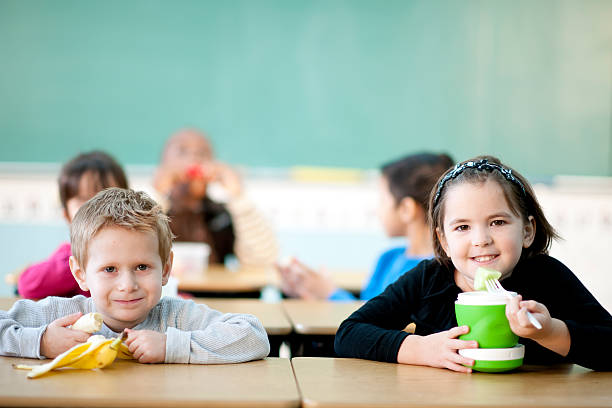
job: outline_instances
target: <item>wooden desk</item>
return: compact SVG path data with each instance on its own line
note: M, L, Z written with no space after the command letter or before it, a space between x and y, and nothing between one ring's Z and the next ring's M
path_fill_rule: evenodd
M178 276L175 276L179 282L178 289L182 291L193 292L215 292L219 293L230 292L251 292L258 291L268 285L278 286L280 279L277 270L272 266L266 268L244 267L234 271L226 268L222 265L210 265L207 269L201 273L190 273ZM368 273L364 271L332 270L329 274L338 287L351 291L359 292Z
M344 302L316 301L311 301L296 299L286 299L281 303L296 332L300 334L313 335L334 335L342 321L348 317L351 313L359 308L364 302L360 301Z
M54 372L37 379L26 379L26 371L13 369L11 363L38 363L34 360L0 357L0 406L123 407L164 407L168 406L187 407L203 406L278 407L299 407L300 400L289 360L274 358L238 364L215 365L161 364L141 364L131 361L117 360L112 365L101 370L79 370L58 373Z
M193 300L198 303L204 303L210 307L225 313L247 313L255 315L261 322L269 335L287 335L293 330L290 322L286 316L280 303L266 303L256 299L231 299L209 298L194 298Z
M20 299L21 298L15 297L0 297L0 310L2 310L6 311L10 309L16 301Z
M301 393L304 407L342 407L351 406L396 407L400 405L408 407L557 407L612 407L612 372L594 372L576 365L549 367L526 366L514 372L494 374L479 373L467 374L457 373L444 369L386 363L354 359L322 358L293 358L292 364Z

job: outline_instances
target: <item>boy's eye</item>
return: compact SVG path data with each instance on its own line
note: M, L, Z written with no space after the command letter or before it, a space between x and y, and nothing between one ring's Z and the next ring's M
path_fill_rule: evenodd
M147 270L148 268L148 266L143 264L141 264L137 266L137 270L142 271Z
M115 271L115 267L113 266L108 266L104 268L104 271L110 273L114 272Z

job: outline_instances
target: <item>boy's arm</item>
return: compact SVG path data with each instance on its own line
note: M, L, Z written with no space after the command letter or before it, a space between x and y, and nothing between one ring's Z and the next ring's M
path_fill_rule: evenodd
M57 298L51 297L38 302L24 299L17 301L9 311L0 311L0 355L33 358L45 358L41 353L41 339L49 324L59 318L72 313L90 311L85 309L83 302L75 301L71 299ZM86 301L85 297L80 297L82 301Z
M248 314L224 314L201 304L197 304L192 301L173 300L172 308L179 308L176 315L174 328L169 325L166 331L166 363L218 364L244 362L263 358L267 356L270 350L268 338L264 328L256 317Z

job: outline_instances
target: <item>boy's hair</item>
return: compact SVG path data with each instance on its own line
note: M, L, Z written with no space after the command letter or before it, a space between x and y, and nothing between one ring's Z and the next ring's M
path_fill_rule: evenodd
M491 156L479 156L457 164L440 177L430 195L428 218L433 238L435 258L441 263L450 267L451 261L442 248L436 232L437 229L443 230L444 206L447 191L451 186L466 183L481 184L489 180L495 181L501 188L507 203L513 213L522 218L524 222L528 222L528 217L533 216L536 224L534 242L527 248L523 248L521 258L527 258L540 254L547 254L553 239L558 239L559 235L547 220L532 188L526 179L514 169L502 164L498 158Z
M105 152L99 151L94 151L80 154L63 165L58 180L60 199L63 208L67 210L67 201L79 195L79 184L82 176L87 172L91 172L97 180L99 189L102 190L116 184L117 187L124 188L128 188L127 178L122 168L114 158Z
M447 169L451 167L454 163L450 156L446 154L420 153L406 156L394 161L384 164L381 168L382 173L388 183L389 189L397 205L406 197L412 197L427 213L429 194L436 181Z
M145 193L128 189L112 187L98 193L78 210L70 227L72 253L81 267L85 268L87 264L87 251L90 240L102 229L106 227L119 227L142 232L151 232L157 235L159 246L159 253L163 266L167 262L171 248L173 236L170 227L168 218L157 203Z

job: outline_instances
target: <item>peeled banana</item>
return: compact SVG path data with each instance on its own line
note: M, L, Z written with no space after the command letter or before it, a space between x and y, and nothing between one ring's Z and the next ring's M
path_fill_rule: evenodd
M93 333L98 331L101 329L103 322L103 318L101 314L96 312L91 312L93 313L88 313L80 317L71 327L73 329L83 331L89 333Z
M107 339L102 335L91 336L88 341L77 345L56 357L53 361L45 364L35 366L21 365L14 365L14 368L20 369L31 370L26 377L31 378L36 378L54 369L61 368L86 369L102 368L112 363L115 359L126 335L125 332L114 339ZM129 353L126 346L123 345L125 351L122 350L122 354Z

